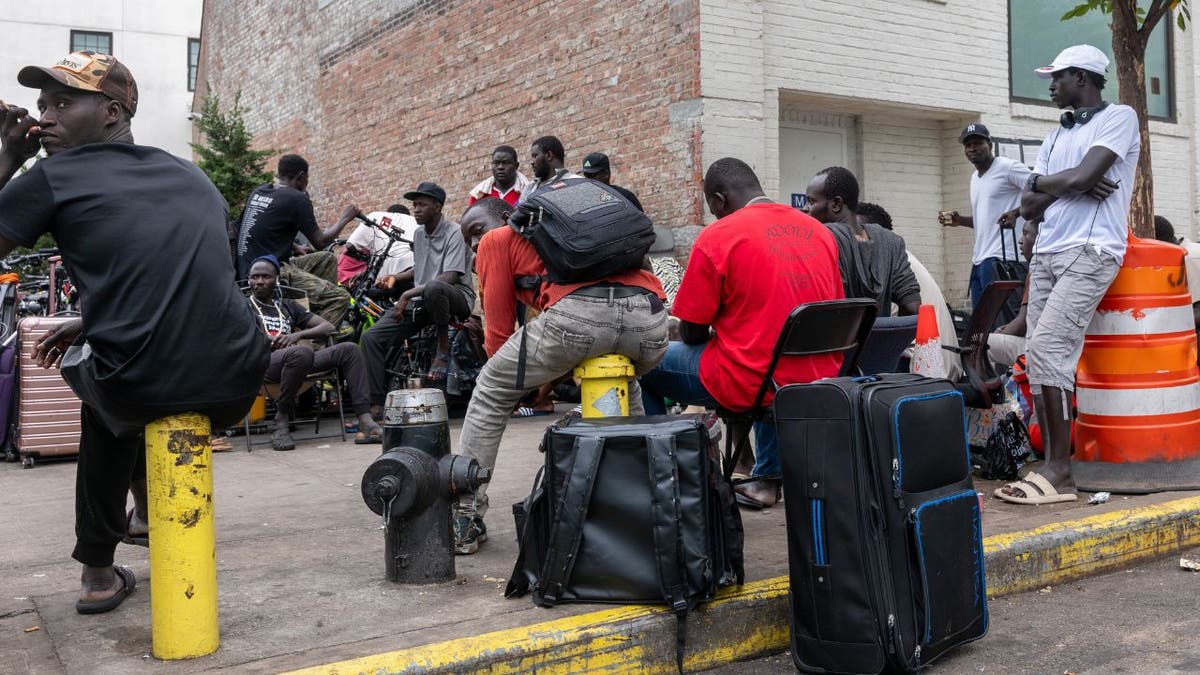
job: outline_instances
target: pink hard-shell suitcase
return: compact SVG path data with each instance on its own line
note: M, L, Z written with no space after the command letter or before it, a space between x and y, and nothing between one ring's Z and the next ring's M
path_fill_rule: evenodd
M42 369L31 357L35 343L51 328L78 317L37 317L22 318L18 324L19 355L17 385L17 420L15 446L25 468L31 468L37 460L77 457L80 431L80 401L62 377L58 369Z

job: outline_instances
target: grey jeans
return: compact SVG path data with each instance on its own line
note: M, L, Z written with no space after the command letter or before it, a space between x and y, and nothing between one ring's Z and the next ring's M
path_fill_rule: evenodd
M1029 380L1033 393L1040 393L1042 386L1058 387L1064 391L1074 391L1076 369L1083 349L1085 332L1099 304L1121 266L1114 257L1089 245L1051 254L1037 254L1031 262L1029 277L1029 301L1027 309L1027 342L1025 346Z
M652 369L662 359L667 347L667 313L658 297L641 295L613 300L569 295L547 309L512 335L498 351L488 359L479 376L464 419L457 453L477 460L482 467L494 468L500 441L514 407L528 390L552 381L569 372L586 358L607 354L622 354L632 359L638 376ZM482 516L487 510L486 484L476 494L460 496L460 508ZM640 415L643 411L640 388L635 378L629 384L630 415ZM517 388L518 360L522 350L523 338L526 355L524 387Z

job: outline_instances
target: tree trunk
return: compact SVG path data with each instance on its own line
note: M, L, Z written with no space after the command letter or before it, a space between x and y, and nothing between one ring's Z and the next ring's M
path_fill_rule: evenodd
M1133 191L1129 214L1129 224L1138 237L1154 238L1153 180L1145 82L1145 52L1147 39L1138 31L1138 21L1135 13L1137 0L1114 0L1112 4L1112 44L1118 79L1120 103L1130 106L1137 112L1141 149L1133 187Z

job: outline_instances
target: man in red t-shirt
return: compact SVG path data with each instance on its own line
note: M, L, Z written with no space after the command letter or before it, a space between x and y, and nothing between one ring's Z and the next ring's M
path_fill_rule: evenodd
M477 209L479 217L492 221L482 224L486 231L478 245L475 267L482 290L480 298L484 309L485 349L489 357L479 376L464 418L457 453L476 459L483 467L494 468L500 441L514 407L529 390L558 379L589 357L615 353L630 357L639 376L653 368L662 357L667 345L667 317L662 286L653 274L642 269L629 270L600 280L565 285L543 281L536 290L516 287L518 278L546 275L548 271L531 244L510 227L501 225L496 214ZM487 537L483 519L487 506L486 485L474 495L461 495L454 519L455 551L461 554L473 554ZM518 302L542 312L518 329L514 329ZM642 415L640 394L635 379L630 386L630 414Z
M843 298L836 244L828 229L806 214L767 199L753 170L741 160L726 158L714 162L705 175L704 196L710 212L719 219L705 228L695 242L672 311L680 320L681 342L671 342L662 363L640 379L647 415L664 413L663 397L680 403L722 407L739 412L751 408L785 319L796 306L810 302ZM764 478L737 486L741 503L760 507L773 505L777 499L780 471L774 425L759 425L757 459L752 475ZM840 355L786 358L778 365L775 378L779 382L806 382L837 375L841 362Z

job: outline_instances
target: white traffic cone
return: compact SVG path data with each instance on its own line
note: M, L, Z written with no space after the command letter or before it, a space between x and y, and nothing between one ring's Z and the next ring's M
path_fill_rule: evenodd
M917 328L910 366L910 372L933 378L943 378L947 376L939 335L935 309L932 305L924 304L919 308Z

